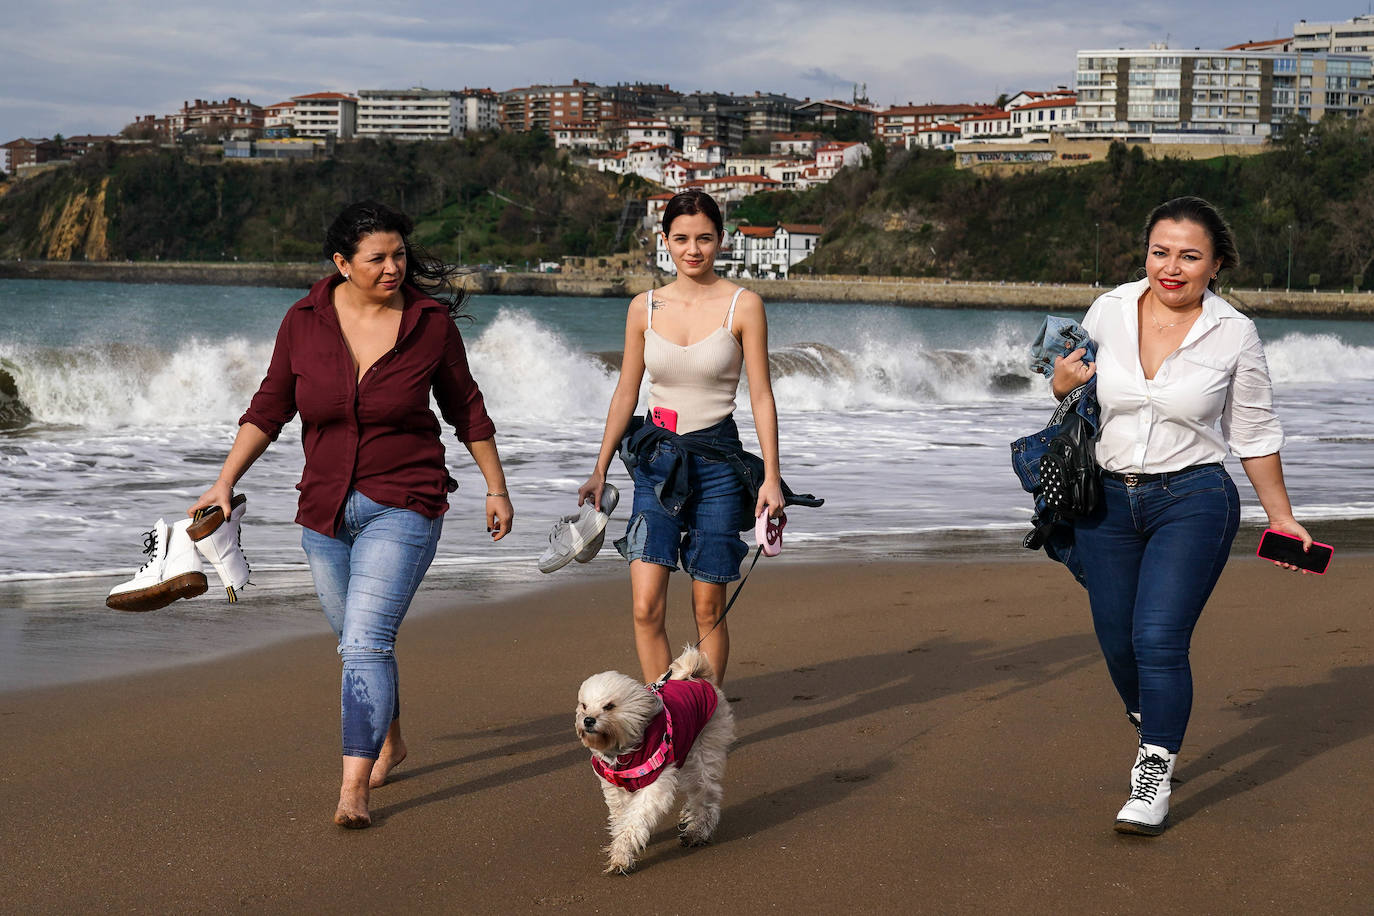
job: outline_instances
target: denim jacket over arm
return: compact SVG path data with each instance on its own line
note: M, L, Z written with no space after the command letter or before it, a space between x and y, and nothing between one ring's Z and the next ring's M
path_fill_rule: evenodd
M1023 546L1032 549L1043 547L1049 557L1064 564L1081 584L1085 584L1082 562L1074 550L1074 527L1049 509L1039 491L1041 461L1070 412L1077 414L1094 438L1099 433L1101 415L1096 396L1096 375L1072 391L1058 403L1047 428L1011 443L1013 468L1024 490L1035 497L1035 509L1032 520L1033 529L1023 541ZM1061 356L1081 347L1086 348L1085 361L1095 361L1095 346L1082 327L1072 320L1048 316L1032 349L1032 369L1052 376L1054 356Z
M739 442L737 427L732 415L710 427L680 435L646 421L643 416L634 416L620 445L619 451L626 468L632 475L642 456L648 455L656 445L666 442L674 446L675 458L663 481L654 487L663 510L674 516L681 511L692 494L685 456L689 454L730 464L743 486L737 527L739 531L752 530L757 522L754 511L765 470L762 459L744 450ZM820 507L825 501L808 494L795 494L783 480L781 484L785 506Z

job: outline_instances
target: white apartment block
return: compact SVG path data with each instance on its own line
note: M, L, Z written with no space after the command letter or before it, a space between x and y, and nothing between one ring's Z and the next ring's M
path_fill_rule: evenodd
M1302 20L1294 25L1293 50L1307 52L1322 51L1339 54L1344 53L1374 56L1374 15L1367 14L1342 22L1309 22Z
M431 90L421 87L402 90L360 90L358 94L356 136L361 137L389 137L405 140L436 140L462 135L464 128L464 109L459 92L447 90Z
M493 132L500 129L500 105L499 96L490 89L465 89L458 93L462 111L460 131L465 134L471 132Z
M1295 115L1313 122L1329 115L1352 117L1364 111L1371 99L1371 57L1323 52L1221 51L1154 49L1078 51L1076 137L1129 136L1147 141L1153 135L1167 135L1170 142L1212 142L1218 134L1240 142L1258 142L1281 133L1284 122Z
M264 128L287 127L294 125L294 117L295 101L285 101L276 104L264 107L263 111L264 117Z
M352 139L357 127L358 99L347 94L335 92L318 92L291 97L294 104L293 120L296 136L322 139L332 135L337 139Z

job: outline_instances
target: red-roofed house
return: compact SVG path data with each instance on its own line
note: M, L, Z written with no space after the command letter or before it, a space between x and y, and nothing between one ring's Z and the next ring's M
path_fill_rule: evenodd
M19 138L0 145L0 170L8 174L14 174L20 166L35 164L56 160L61 157L61 150L58 144L47 138L34 139L28 138Z
M816 156L816 167L823 180L830 180L843 166L857 167L867 160L872 153L866 144L855 141L830 143L818 148Z
M1250 41L1226 47L1222 50L1230 51L1257 51L1290 52L1294 50L1295 36L1259 41Z
M646 201L646 214L644 219L643 226L647 231L657 233L661 228L662 217L668 203L675 195L671 193L664 193L650 196Z
M912 145L908 138L916 134L920 128L931 124L956 122L961 119L998 111L996 106L963 103L945 104L893 106L877 113L874 133L889 145Z
M1071 94L1064 96L1054 96L1026 102L1013 107L1007 106L1010 117L1010 130L1012 134L1021 135L1067 130L1075 125L1076 95Z
M962 140L976 139L988 137L1004 137L1010 135L1011 114L1003 110L990 113L966 118L959 121Z
M331 135L338 139L350 139L356 134L358 98L346 94L335 92L317 92L292 97L291 101L295 102L294 120L296 132L301 137L325 138Z
M821 134L813 132L791 132L775 134L770 140L770 153L776 156L790 154L808 158L814 158L817 148L825 142L825 138Z
M783 224L774 226L758 226L740 225L731 235L731 244L727 255L718 259L717 264L724 267L728 275L745 277L786 278L796 264L810 255L819 243L822 227L818 225L794 224Z
M961 137L961 129L957 124L941 123L923 125L914 133L906 136L906 145L908 149L919 147L924 148L950 148L953 143Z

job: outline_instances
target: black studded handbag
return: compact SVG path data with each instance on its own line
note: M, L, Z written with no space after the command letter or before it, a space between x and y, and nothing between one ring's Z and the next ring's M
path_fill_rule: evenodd
M1037 496L1065 522L1089 516L1097 507L1101 498L1101 485L1099 471L1094 452L1095 433L1076 411L1069 411L1060 424L1058 432L1050 441L1039 465L1040 477Z

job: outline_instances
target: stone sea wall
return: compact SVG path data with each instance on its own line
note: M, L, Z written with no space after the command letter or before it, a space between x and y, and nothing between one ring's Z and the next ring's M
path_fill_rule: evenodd
M743 283L769 301L794 301L876 303L945 308L1048 310L1083 311L1103 289L1080 284L985 283L932 279L829 276L783 280L748 280ZM0 261L0 277L117 282L274 286L304 289L333 268L325 263L219 263L59 261ZM474 293L545 296L580 296L626 298L663 284L667 278L641 273L610 276L575 273L556 274L495 272L469 274L464 283ZM1270 317L1374 318L1374 292L1236 289L1225 291L1228 299L1247 314Z

